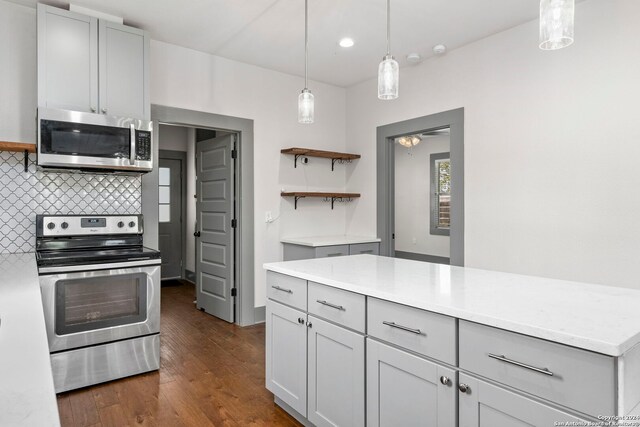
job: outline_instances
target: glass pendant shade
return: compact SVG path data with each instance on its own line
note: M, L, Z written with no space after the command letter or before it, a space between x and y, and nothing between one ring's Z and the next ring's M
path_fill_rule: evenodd
M399 66L397 61L390 55L386 55L383 59L379 66L378 75L378 98L382 100L390 100L398 98L399 80Z
M305 88L300 94L298 100L298 123L309 124L314 122L314 96L309 90Z
M575 0L541 0L540 5L540 42L539 47L543 50L557 50L568 46L572 44L574 40L574 22Z
M412 135L410 136L406 136L398 138L397 142L401 145L407 148L411 148L417 145L422 141L420 137L416 135Z

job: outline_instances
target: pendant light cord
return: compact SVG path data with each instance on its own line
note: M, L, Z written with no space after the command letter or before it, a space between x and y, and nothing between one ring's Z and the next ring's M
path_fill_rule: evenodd
M391 32L390 28L391 24L390 11L390 0L387 0L387 55L390 55L390 50L391 52L390 46L390 42Z
M305 0L305 91L308 87L308 0Z

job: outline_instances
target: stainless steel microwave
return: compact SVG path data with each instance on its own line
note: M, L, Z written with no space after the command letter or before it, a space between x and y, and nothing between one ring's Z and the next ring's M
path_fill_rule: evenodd
M66 168L83 170L87 169L109 171L150 172L153 168L152 122L150 121L63 110L38 108L38 130L37 163L40 168Z

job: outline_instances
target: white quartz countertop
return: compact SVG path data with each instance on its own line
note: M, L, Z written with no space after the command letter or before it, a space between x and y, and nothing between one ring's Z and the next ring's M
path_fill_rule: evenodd
M60 426L59 417L52 375L36 261L34 254L0 254L0 426Z
M344 235L335 235L333 236L318 236L298 237L282 238L280 242L291 244L313 247L331 246L380 242L380 239L375 237Z
M436 264L370 255L350 256L292 261L264 264L265 269L386 300L552 341L612 356L619 356L640 342L640 291L630 289L566 281L461 267Z

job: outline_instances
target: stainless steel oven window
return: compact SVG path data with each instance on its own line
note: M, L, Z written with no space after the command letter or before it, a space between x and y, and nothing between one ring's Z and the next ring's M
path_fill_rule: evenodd
M58 336L141 322L145 321L147 317L147 275L143 273L117 275L67 279L56 282L55 331Z

